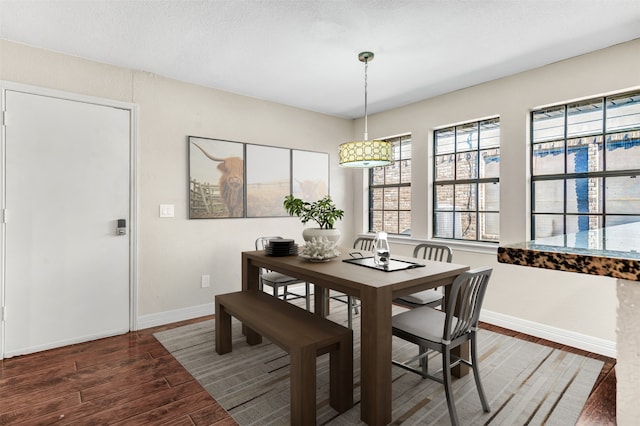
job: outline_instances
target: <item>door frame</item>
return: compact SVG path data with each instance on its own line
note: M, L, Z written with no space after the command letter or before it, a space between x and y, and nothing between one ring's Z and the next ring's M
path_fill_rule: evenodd
M129 219L129 327L130 331L138 330L138 239L139 235L138 226L138 201L137 156L138 134L138 104L130 103L85 95L8 81L0 79L0 96L1 100L0 121L0 246L0 360L4 358L5 344L5 320L11 313L5 308L6 264L6 167L6 138L5 123L10 121L10 117L5 113L6 107L6 91L12 91L35 95L51 97L66 100L115 108L128 111L130 119L129 144Z

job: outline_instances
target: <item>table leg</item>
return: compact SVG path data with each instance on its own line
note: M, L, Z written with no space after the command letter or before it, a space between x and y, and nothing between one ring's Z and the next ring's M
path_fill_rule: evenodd
M392 297L389 289L372 287L363 290L360 295L361 305L361 419L369 425L385 425L391 422L391 404L392 398L391 365L392 338L391 329L391 315Z
M250 289L259 289L259 268L251 263L244 252L242 255L242 291L246 291Z
M314 284L314 313L321 316L326 317L327 314L326 303L328 300L328 298L324 296L326 295L328 291L326 288L318 286L319 285Z
M250 262L245 253L242 253L242 291L254 290L260 290L259 283L259 268ZM242 323L242 334L246 336L249 344L257 344L261 343L261 336L257 335L253 330L250 330Z

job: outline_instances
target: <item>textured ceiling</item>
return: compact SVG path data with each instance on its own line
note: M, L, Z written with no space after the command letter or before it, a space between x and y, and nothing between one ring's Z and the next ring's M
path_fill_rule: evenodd
M420 1L272 0L193 0L189 1L137 0L48 0L0 0L0 38L6 39L115 65L147 71L184 81L342 117L361 117L364 112L364 65L356 59L359 52L369 50L376 54L369 66L369 113L382 111L603 48L640 37L640 0L424 0Z

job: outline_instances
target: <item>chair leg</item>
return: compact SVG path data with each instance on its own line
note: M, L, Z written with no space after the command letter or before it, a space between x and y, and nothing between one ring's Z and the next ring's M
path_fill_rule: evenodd
M310 311L311 307L310 290L310 284L309 282L305 282L306 300L306 310L309 311Z
M443 362L443 370L444 384L447 402L451 423L454 426L458 426L459 424L452 391L451 384L452 379L451 374L451 367L450 369L451 361L450 348L446 347L442 352Z
M353 317L352 300L352 296L347 296L348 316L348 328L351 329L353 328Z
M421 370L424 374L428 374L428 356L425 355L428 351L427 347L419 346L419 355L422 356L420 359L420 364Z
M490 407L486 399L481 381L479 370L479 366L477 358L476 332L472 332L472 335L470 341L470 347L472 367L475 381L476 385L483 409L486 412L490 412Z

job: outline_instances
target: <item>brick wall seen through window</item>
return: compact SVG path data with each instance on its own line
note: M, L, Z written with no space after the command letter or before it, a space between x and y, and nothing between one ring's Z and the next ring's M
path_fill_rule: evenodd
M411 235L411 135L406 135L388 139L393 145L394 160L391 165L372 168L369 172L369 232L385 231L391 234Z
M433 197L434 202L433 223L433 237L474 241L498 242L500 221L499 213L500 197L499 173L500 165L500 124L499 117L480 121L467 123L434 131L434 174Z
M640 92L633 92L549 107L531 112L531 219L531 235L532 239L565 234L569 234L632 222L640 221L640 185L637 177L640 173Z

